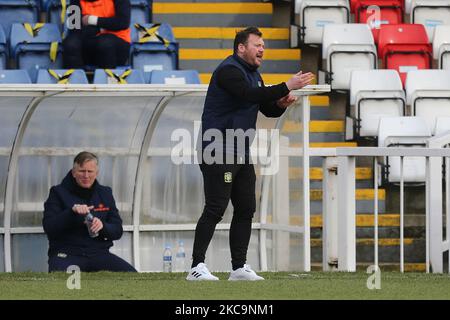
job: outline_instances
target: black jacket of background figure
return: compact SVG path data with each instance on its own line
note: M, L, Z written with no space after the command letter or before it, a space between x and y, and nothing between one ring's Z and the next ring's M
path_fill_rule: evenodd
M202 131L203 135L208 129L217 129L222 132L225 139L226 129L241 129L245 131L256 128L256 122L259 110L267 117L279 117L286 111L275 104L277 100L289 94L289 90L284 82L277 85L266 87L259 72L257 71L257 67L250 65L238 56L234 54L225 59L217 68L214 72L209 85L202 116ZM247 141L245 148L245 155L248 160L249 154L249 147L253 141ZM232 150L227 150L225 145L223 146L225 153L231 153L238 154L236 147ZM202 140L202 150L212 142ZM218 146L216 150L221 150Z
M49 256L62 252L73 255L86 256L109 252L109 248L113 245L112 241L120 239L123 233L122 222L117 209L111 188L100 185L96 180L90 189L81 188L74 179L70 171L60 185L54 186L50 189L49 197L44 204L44 208L43 227L48 237L49 243ZM99 231L99 236L95 238L90 238L83 216L73 212L72 207L76 204L84 204L95 207L90 211L93 215L101 220L103 224L103 229Z

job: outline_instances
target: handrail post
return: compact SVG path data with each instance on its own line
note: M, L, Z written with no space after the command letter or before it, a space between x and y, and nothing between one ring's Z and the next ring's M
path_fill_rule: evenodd
M355 157L349 156L339 156L338 159L338 220L338 270L343 271L352 272L356 271L356 247L355 214L356 210L355 193Z
M428 206L429 220L429 226L427 226L429 231L429 248L431 271L434 273L443 273L443 253L442 246L443 238L442 229L443 225L442 216L443 212L442 207L442 158L438 157L429 157L427 169L428 170L427 179L428 177L427 186L426 205Z
M337 271L338 255L338 203L337 192L338 188L337 179L337 157L326 157L323 162L323 201L322 209L323 207L322 226L322 257L323 271Z

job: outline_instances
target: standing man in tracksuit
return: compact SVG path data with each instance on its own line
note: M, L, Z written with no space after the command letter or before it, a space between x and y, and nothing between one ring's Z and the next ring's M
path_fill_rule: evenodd
M216 276L212 275L205 264L205 255L217 224L221 219L231 199L234 209L229 235L232 269L229 280L263 280L246 263L247 253L251 232L251 223L256 206L255 193L255 184L256 178L253 164L251 164L249 148L252 142L251 135L245 142L244 148L237 147L233 141L226 141L226 130L255 130L258 110L268 117L280 117L287 107L296 101L290 90L299 89L310 83L314 76L310 73L303 74L300 72L294 75L287 81L274 86L266 87L257 69L261 65L264 52L264 43L261 32L254 26L237 32L234 42L234 54L225 59L217 68L213 74L209 86L202 116L202 157L200 167L203 176L205 197L205 207L196 227L193 251L193 263L186 280L219 280ZM223 138L210 139L208 131L220 131ZM214 161L205 157L210 150L214 150L212 153Z
M78 266L81 271L109 271L136 272L135 268L119 257L109 252L109 248L113 246L113 241L121 238L123 231L122 222L117 209L111 188L99 184L96 179L98 174L98 158L92 153L83 151L75 157L72 168L60 184L51 188L49 196L44 205L43 227L49 241L48 259L49 271L66 271L69 266L74 265ZM85 222L85 216L90 212L95 217L89 227ZM90 232L97 235L90 236Z

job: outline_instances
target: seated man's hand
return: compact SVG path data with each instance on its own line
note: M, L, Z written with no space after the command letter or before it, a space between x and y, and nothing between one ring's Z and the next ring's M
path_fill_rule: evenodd
M72 207L72 211L76 213L81 215L85 215L91 211L94 207L95 206L88 206L84 204L76 204Z
M90 230L94 233L96 233L103 229L103 224L101 220L99 218L95 217L92 222Z

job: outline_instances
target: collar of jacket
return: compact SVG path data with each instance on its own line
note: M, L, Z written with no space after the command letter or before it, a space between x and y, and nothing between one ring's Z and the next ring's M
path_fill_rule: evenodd
M94 181L93 185L89 188L83 188L77 184L75 179L72 175L72 171L70 170L65 177L62 182L62 186L69 190L69 191L74 193L78 196L86 200L90 200L98 184L97 180Z

